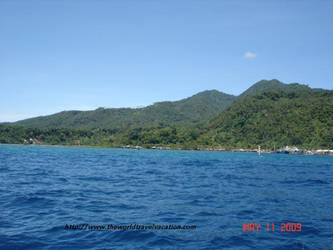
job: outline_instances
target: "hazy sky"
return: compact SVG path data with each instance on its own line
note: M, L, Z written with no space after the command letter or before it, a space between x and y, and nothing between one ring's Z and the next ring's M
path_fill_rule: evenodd
M204 90L213 89L237 95L259 80L275 78L287 83L296 82L307 84L311 87L318 87L332 89L333 51L333 1L303 1L299 0L253 1L222 0L195 1L135 0L131 1L99 0L45 0L33 1L0 0L0 121L13 121L33 116L49 114L64 110L78 109L85 110L100 107L134 107L151 104L157 101L182 99Z

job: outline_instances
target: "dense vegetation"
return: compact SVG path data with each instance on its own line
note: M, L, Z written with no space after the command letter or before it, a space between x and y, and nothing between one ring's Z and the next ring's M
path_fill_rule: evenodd
M204 91L193 96L176 102L159 102L144 108L139 108L135 109L129 108L100 108L93 111L65 111L51 115L32 118L16 122L15 125L38 128L67 128L86 129L109 128L138 128L146 126L183 126L199 122L206 121L215 117L231 105L237 100L249 95L253 95L264 90L275 89L286 91L311 90L308 86L299 84L284 84L276 80L263 80L256 83L240 95L238 97L220 92L216 90Z
M99 108L93 111L65 111L52 115L28 119L13 123L16 125L38 128L69 128L86 129L109 128L126 128L147 126L172 125L170 124L186 125L190 123L197 122L213 118L232 104L237 97L225 94L215 90L200 92L189 98L174 102L159 102L144 108L139 108L135 109L129 108L113 108L109 109L103 108Z
M83 130L61 128L55 129L49 129L29 128L18 126L14 126L0 125L0 143L17 144L39 144L62 145L75 145L108 146L120 146L112 143L113 141L114 135L119 133L121 131L114 129Z
M199 132L184 128L172 127L161 127L139 128L130 129L126 130L114 129L79 130L75 129L68 129L64 128L50 129L28 128L20 126L12 126L0 125L0 143L9 144L38 144L61 145L70 145L116 147L120 147L124 145L140 145L148 148L156 145L163 146L168 145L172 148L193 148L193 139L197 138Z
M253 95L257 94L266 90L270 90L273 89L277 90L281 90L285 92L295 91L310 90L312 89L306 85L296 83L286 84L283 83L275 79L271 80L262 80L256 83L249 88L240 95L239 94L238 99L240 99L246 96Z
M238 97L236 102L231 96L229 102L235 102L231 105L219 99L220 95L217 91L206 91L190 98L175 102L158 103L142 110L146 116L147 121L152 118L156 109L160 106L156 123L143 122L141 126L118 125L113 128L78 129L66 128L33 128L18 126L0 125L0 143L10 143L70 145L83 145L113 147L119 147L125 145L137 145L149 148L153 146L167 146L171 148L191 149L202 148L256 148L259 144L264 148L272 149L290 145L306 148L333 148L333 91L323 90L314 90L299 84L287 86L276 83L277 89L269 82L270 88L261 87L263 83L259 82L250 88L242 98ZM178 109L177 114L187 111L191 114L194 105L196 109L201 108L192 118L191 122L177 123L177 116L173 118L173 122L161 122L161 114L167 114L173 117L172 113ZM205 109L208 94L215 106L226 109L213 119L205 120L198 119L206 112L212 114ZM91 111L94 115L110 111L103 109ZM83 124L93 122L87 116L82 122ZM118 109L120 121L122 117L121 111L127 112L126 109ZM141 114L140 119L146 117ZM169 106L173 107L170 112ZM71 116L67 111L66 115ZM252 95L250 92L257 93ZM59 124L63 123L60 119Z
M217 117L211 121L206 129L207 132L197 142L203 142L209 145L214 144L235 147L253 148L257 145L261 145L267 148L281 147L288 145L295 145L307 148L333 148L333 91L305 91L285 92L278 90L269 90L253 96L249 96L240 100Z

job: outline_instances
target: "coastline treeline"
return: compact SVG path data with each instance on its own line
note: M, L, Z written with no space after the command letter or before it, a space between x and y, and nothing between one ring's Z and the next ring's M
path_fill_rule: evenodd
M147 148L158 146L168 147L176 149L221 148L229 149L236 148L255 148L259 145L265 148L270 149L291 145L306 149L323 148L333 148L333 91L325 90L310 90L312 89L286 91L279 89L268 89L252 95L248 95L238 99L215 118L191 123L160 123L156 124L130 127L126 126L120 126L112 128L78 129L64 128L46 128L26 127L14 125L0 125L0 143L23 144L77 145L112 147L120 147L126 145L141 146Z

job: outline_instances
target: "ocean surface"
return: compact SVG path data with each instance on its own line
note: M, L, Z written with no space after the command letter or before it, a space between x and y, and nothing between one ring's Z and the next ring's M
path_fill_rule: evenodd
M0 145L0 249L226 249L333 249L333 157L325 156L263 154L260 158L254 153L140 150L112 149L72 147ZM148 226L155 225L155 229L107 229L108 225L131 225ZM196 226L196 229L156 229L157 225ZM261 229L249 232L242 226L249 223L261 224ZM268 222L271 230L266 231ZM272 222L276 228L272 232Z

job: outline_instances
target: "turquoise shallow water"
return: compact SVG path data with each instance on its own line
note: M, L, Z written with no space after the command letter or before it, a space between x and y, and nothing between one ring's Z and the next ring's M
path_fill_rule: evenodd
M0 249L80 249L84 248L99 249L207 249L333 249L333 157L325 156L285 155L265 154L260 158L254 153L203 152L195 151L163 151L41 146L28 146L0 145ZM76 230L66 229L66 225L86 224L93 225L195 225L197 229L161 230L154 229L140 230ZM281 232L281 226L283 222L302 223L301 232ZM257 223L262 225L258 232L243 232L243 223ZM275 223L275 231L267 232L266 223Z

